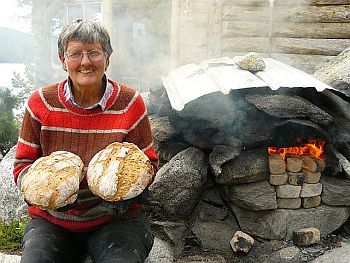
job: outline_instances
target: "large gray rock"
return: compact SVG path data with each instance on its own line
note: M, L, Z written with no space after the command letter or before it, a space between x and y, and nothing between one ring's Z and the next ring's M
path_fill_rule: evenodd
M318 107L313 104L309 101L299 96L277 95L246 95L246 100L253 104L259 109L263 111L272 116L279 118L292 118L309 119L317 124L324 125L328 125L333 122L332 116Z
M175 156L157 172L154 182L150 187L151 192L160 203L165 212L165 214L171 218L184 219L190 217L194 208L199 200L207 178L207 157L201 150L191 147L179 153Z
M234 217L230 216L223 221L215 220L206 222L202 220L197 220L194 224L192 228L193 232L200 241L201 247L204 251L220 251L225 253L232 254L233 252L230 246L230 241L234 235L236 231L240 230L240 229Z
M225 186L226 194L227 198L233 203L245 209L256 211L258 210L262 210L277 209L277 201L275 187L271 185L266 181L259 182L239 185L231 186Z
M227 185L239 184L256 182L265 180L269 177L268 162L268 157L266 148L261 148L248 151L243 151L235 158L225 163L221 166L222 170L220 174L216 174L216 178L215 179L217 183Z
M242 230L243 231L253 236L257 236L268 239L291 239L294 231L301 228L310 227L320 228L321 236L325 236L333 232L345 223L350 214L350 207L334 207L323 205L315 208L305 209L299 209L295 210L291 209L279 209L264 211L249 211L241 208L231 203L231 208L237 219Z
M150 118L150 122L153 136L157 141L162 142L166 141L176 136L178 133L174 128L169 121L169 117L168 116L160 117L151 116Z
M216 145L214 146L212 151L209 156L209 161L210 167L215 176L217 177L221 174L222 170L221 166L225 163L239 156L241 149L241 143L238 139L237 141L237 145L235 147L231 146L221 145Z
M321 182L323 186L323 191L321 196L322 200L322 202L328 205L333 206L350 206L350 180L342 180L342 179L325 176L321 179Z
M350 48L347 48L336 57L335 59L328 62L321 68L314 73L315 77L347 95L350 96L350 69L349 71L350 65Z
M145 263L169 263L174 262L174 254L173 247L167 242L161 239L156 236L154 242L154 244L150 253L148 257L145 261Z
M14 182L13 173L13 165L16 149L14 146L4 157L0 164L0 182L1 188L0 195L0 219L4 221L6 224L16 219L18 220L26 214L26 203L24 202L20 192Z

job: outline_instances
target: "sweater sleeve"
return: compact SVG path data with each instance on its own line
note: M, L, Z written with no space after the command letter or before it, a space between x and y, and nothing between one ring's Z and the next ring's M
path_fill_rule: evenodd
M155 151L155 146L154 148L152 133L150 124L145 104L141 96L139 94L131 109L138 115L137 121L133 125L126 137L125 141L131 142L135 144L147 155L151 162L154 170L154 175L158 169L158 157Z
M31 97L26 105L26 107L17 144L17 149L15 157L13 174L16 185L20 186L20 184L22 177L26 172L32 163L40 157L41 157L40 134L41 128L41 122L39 118L35 116L30 106L32 104L36 105Z

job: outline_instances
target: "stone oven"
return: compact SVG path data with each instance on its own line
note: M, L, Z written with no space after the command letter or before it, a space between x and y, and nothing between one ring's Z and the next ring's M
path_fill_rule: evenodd
M236 67L235 59L223 58L204 62L200 65L189 64L173 70L163 81L165 89L152 90L150 95L151 105L149 109L155 142L162 164L152 188L153 193L161 201L163 218L184 220L182 239L195 238L203 249L229 250L229 241L237 229L255 237L272 240L289 240L297 229L316 226L324 237L343 225L350 216L350 161L350 98L303 72L272 59L265 59L266 69L259 72L250 72Z

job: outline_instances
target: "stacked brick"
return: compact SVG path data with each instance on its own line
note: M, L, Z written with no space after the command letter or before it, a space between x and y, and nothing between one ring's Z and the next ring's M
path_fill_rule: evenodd
M282 156L278 154L271 154L269 157L269 166L270 174L269 181L271 185L275 186L277 198L277 207L280 208L286 209L311 208L319 206L321 202L322 185L320 182L321 174L325 167L325 161L309 156L287 155L285 161Z

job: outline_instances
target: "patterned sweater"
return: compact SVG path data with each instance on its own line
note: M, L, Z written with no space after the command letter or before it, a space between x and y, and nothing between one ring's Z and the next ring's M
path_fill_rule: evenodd
M94 155L112 142L131 142L135 144L148 156L155 168L158 160L153 144L149 121L145 105L139 93L131 89L108 80L114 86L112 95L108 98L104 112L100 107L88 110L78 108L67 102L64 96L64 87L66 80L61 83L45 87L35 91L30 97L27 104L18 141L14 167L14 180L19 187L22 177L34 161L40 157L46 156L55 151L62 150L71 152L79 156L85 164L84 171ZM101 201L91 193L84 178L80 185L79 195L79 205L65 212L51 211L46 211L34 206L28 206L29 214L33 217L41 217L53 223L72 231L90 231L111 220L112 217L99 210L97 204ZM120 218L129 218L137 216L142 208L140 204L135 204Z

